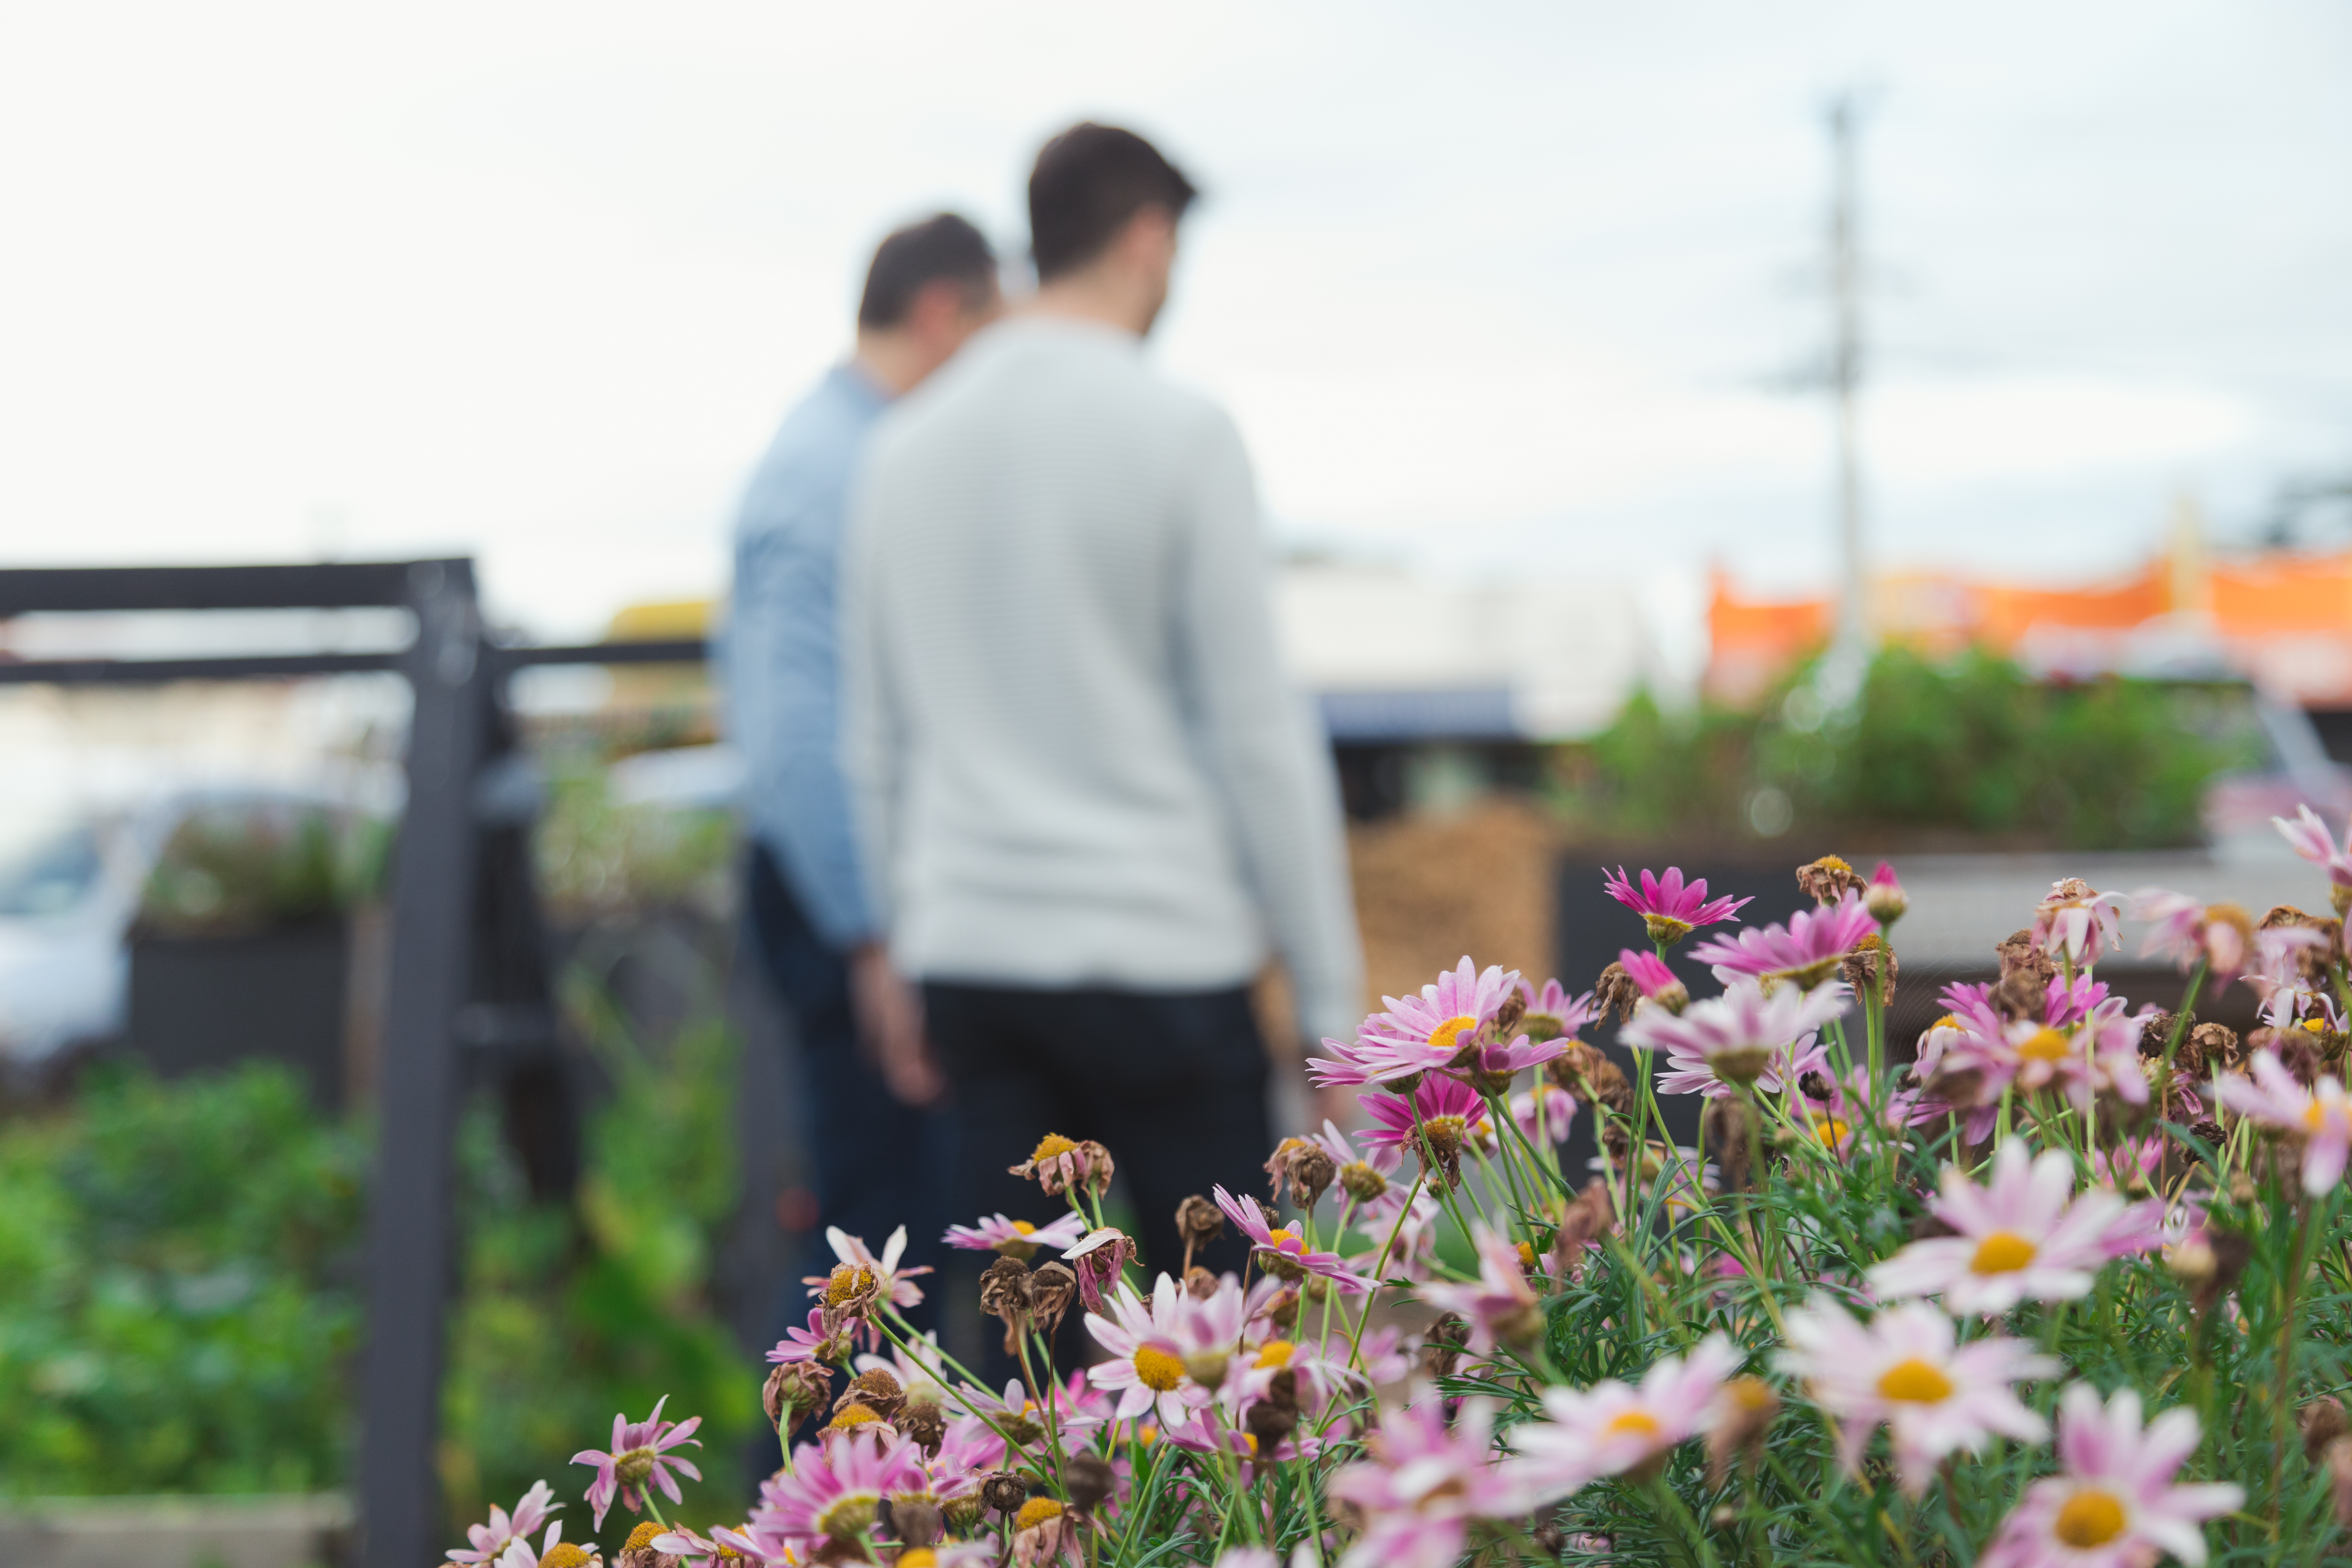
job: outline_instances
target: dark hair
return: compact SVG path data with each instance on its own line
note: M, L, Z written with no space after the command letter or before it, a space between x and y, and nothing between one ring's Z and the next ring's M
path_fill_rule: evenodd
M886 329L902 324L919 292L934 282L947 280L962 283L976 304L996 287L997 262L987 240L971 222L950 212L892 231L878 246L867 275L857 317L859 328Z
M1033 252L1039 279L1045 281L1084 266L1099 257L1118 233L1139 212L1152 205L1165 208L1172 219L1181 217L1199 193L1190 181L1149 142L1129 131L1083 121L1048 141L1040 151L1028 186Z

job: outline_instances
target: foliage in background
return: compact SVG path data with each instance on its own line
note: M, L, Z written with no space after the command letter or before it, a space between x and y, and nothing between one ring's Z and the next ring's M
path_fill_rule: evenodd
M174 830L159 855L143 893L140 921L144 929L171 934L209 934L249 931L329 919L383 892L391 837L389 823L306 805L241 802L196 809Z
M726 811L622 803L615 799L603 764L576 759L553 769L548 804L534 837L539 882L547 906L558 919L578 922L623 910L687 904L715 910L723 904L736 847L733 819Z
M614 1094L589 1120L584 1175L574 1208L532 1204L486 1105L474 1108L461 1134L467 1221L465 1300L453 1327L440 1466L452 1520L479 1519L493 1501L509 1507L537 1479L588 1475L569 1466L586 1436L602 1438L616 1410L641 1415L667 1394L673 1408L703 1415L702 1485L688 1491L697 1513L724 1514L742 1507L741 1444L759 1424L758 1387L731 1336L705 1300L714 1237L731 1211L738 1189L732 1119L737 1039L722 1021L690 1024L657 1050L638 1040L606 1000L575 973L565 1001L614 1081ZM567 1514L566 1539L587 1538L586 1514ZM617 1515L605 1542L609 1559L628 1531Z
M362 1140L316 1117L298 1080L282 1068L254 1063L218 1079L166 1084L130 1070L95 1077L70 1112L0 1125L0 1486L16 1496L159 1492L300 1492L339 1484L348 1473L351 1441L344 1366L360 1333L353 1268L362 1212Z
M2242 692L2110 677L2077 686L2035 683L2014 663L1975 649L1939 663L1903 647L1887 647L1874 658L1858 701L1845 713L1826 710L1808 668L1796 671L1755 714L1706 705L1692 715L1666 715L1645 695L1636 696L1608 730L1562 755L1561 806L1580 829L1633 840L1754 839L1810 831L1941 832L2089 849L2178 846L2197 842L2204 787L2217 773L2256 764L2262 754L2258 726Z

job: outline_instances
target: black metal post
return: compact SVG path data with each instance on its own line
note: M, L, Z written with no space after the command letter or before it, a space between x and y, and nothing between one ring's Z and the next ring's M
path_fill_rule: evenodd
M409 583L419 631L406 660L415 700L408 762L409 793L397 847L391 973L380 1093L379 1150L370 1216L369 1340L365 1360L361 1497L365 1568L415 1568L439 1559L443 1522L434 1458L444 1355L444 1311L454 1266L453 1122L459 1072L454 1024L468 991L477 845L472 794L488 720L492 671L483 655L472 574L467 563L429 563L416 566Z

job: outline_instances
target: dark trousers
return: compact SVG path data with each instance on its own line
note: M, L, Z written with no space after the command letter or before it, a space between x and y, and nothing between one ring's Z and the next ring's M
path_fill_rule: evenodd
M1187 993L1034 989L934 983L925 984L928 1033L953 1085L961 1149L956 1196L971 1215L997 1213L1043 1225L1066 1211L1064 1200L1010 1173L1048 1131L1108 1146L1137 1209L1133 1223L1150 1279L1156 1270L1177 1271L1184 1256L1173 1218L1181 1200L1221 1184L1238 1196L1263 1192L1270 1142L1265 1106L1267 1060L1245 989ZM1193 1259L1212 1270L1241 1270L1247 1246L1230 1227L1224 1239ZM992 1333L988 1372L1001 1384L1009 1369ZM1067 1331L1057 1348L1065 1361L1074 1353Z
M829 1225L863 1238L878 1257L894 1229L905 1224L908 1240L900 1266L940 1265L944 1228L966 1205L948 1202L954 1164L954 1119L943 1109L918 1110L897 1100L858 1045L845 960L824 943L807 920L770 851L755 847L748 868L747 907L753 941L791 1018L798 1048L801 1132L809 1158L818 1220L788 1269L778 1307L779 1325L803 1323L811 1300L800 1278L827 1272L835 1259L822 1233ZM907 1313L919 1330L937 1323L940 1281L936 1274L920 1279L926 1300Z

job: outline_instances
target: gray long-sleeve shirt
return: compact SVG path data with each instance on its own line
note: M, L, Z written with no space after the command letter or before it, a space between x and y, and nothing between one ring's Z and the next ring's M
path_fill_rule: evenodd
M1246 982L1274 948L1289 969L1305 1032L1346 1037L1360 1020L1360 961L1328 750L1278 666L1256 499L1240 437L1221 410L1150 373L1132 335L1070 320L1028 316L992 326L877 426L853 508L843 578L845 751L869 875L900 968L925 978L1046 987L1212 988Z

